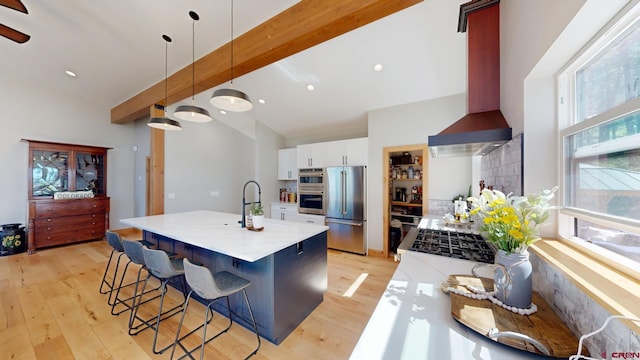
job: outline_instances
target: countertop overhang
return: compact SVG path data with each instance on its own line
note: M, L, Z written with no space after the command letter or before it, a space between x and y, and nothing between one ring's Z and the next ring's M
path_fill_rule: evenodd
M241 227L238 223L242 215L203 210L124 219L120 219L121 223L154 233L169 237L179 241L247 261L253 262L302 241L328 230L328 226L266 219L263 231L251 231Z
M471 270L476 262L420 253L408 250L402 257L401 261L364 330L350 358L354 360L367 359L434 359L482 359L486 360L541 359L545 357L510 348L483 337L452 319L450 297L439 289L441 284L451 274L471 274Z

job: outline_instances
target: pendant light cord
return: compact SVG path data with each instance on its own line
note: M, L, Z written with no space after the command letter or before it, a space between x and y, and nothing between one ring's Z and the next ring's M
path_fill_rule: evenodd
M192 25L192 102L194 102L195 86L195 34L195 18L193 18Z
M171 42L171 38L167 35L163 35L163 39L165 40L165 106L165 114L166 112L166 108L168 104L168 43Z
M234 54L234 7L233 3L235 1L231 0L231 81L231 85L233 85L234 73L234 64L233 60Z

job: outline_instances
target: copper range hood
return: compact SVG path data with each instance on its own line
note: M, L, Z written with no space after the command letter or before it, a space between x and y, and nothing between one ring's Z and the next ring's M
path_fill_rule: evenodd
M436 135L428 137L428 146L433 157L469 156L486 154L512 139L512 131L500 110L500 70L499 19L499 0L474 0L460 6L460 15L458 25L458 33L467 31L468 39L468 114L463 117Z

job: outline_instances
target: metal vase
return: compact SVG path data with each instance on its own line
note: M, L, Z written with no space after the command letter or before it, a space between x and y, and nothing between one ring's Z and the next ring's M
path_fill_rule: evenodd
M502 250L498 250L496 257L496 267L494 273L494 281L496 292L495 297L505 304L509 306L520 308L529 308L532 301L532 266L529 260L529 254L526 250L524 253L514 253L508 254Z

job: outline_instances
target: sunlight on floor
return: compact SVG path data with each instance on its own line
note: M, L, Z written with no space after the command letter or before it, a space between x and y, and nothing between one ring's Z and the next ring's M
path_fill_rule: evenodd
M361 274L343 295L343 297L351 297L357 290L362 283L366 278L369 275L366 273L361 273Z

